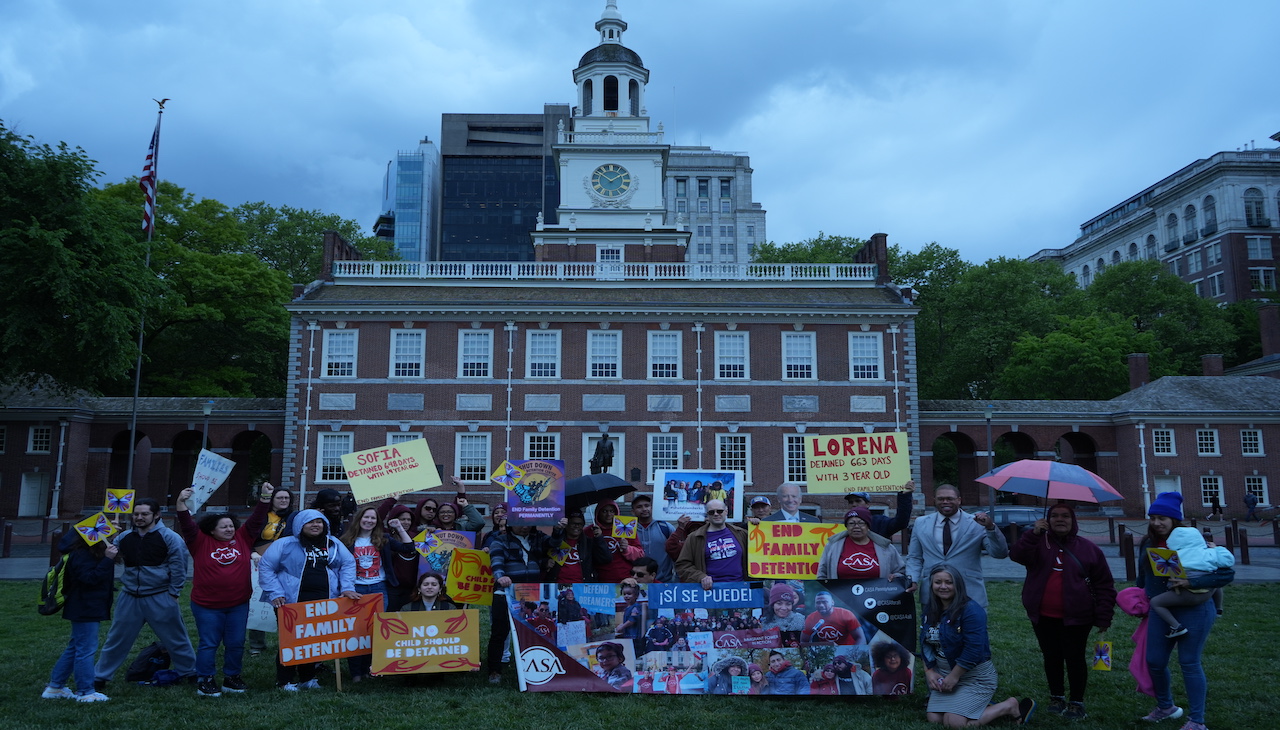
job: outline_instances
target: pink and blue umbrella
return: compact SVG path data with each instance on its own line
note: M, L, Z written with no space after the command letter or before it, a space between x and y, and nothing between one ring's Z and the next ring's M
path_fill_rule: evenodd
M1004 492L1040 497L1050 500L1056 499L1095 503L1123 499L1122 495L1106 481L1092 472L1077 465L1045 460L1024 459L1000 466L977 479L977 481Z

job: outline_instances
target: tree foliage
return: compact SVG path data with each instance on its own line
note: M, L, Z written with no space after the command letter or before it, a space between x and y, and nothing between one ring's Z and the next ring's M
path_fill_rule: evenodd
M1171 372L1169 350L1161 347L1153 334L1136 330L1132 322L1117 314L1094 314L1074 317L1059 316L1056 327L1042 336L1026 335L1015 342L1005 367L1001 370L993 396L1004 399L1107 399L1121 394L1128 389L1128 369L1126 355L1141 351L1151 355L1151 375L1157 377Z
M780 245L773 242L760 243L755 249L751 259L755 263L812 263L816 264L831 263L850 263L854 261L854 256L865 246L866 241L858 238L842 236L829 236L821 231L816 237Z
M322 249L320 243L325 231L334 230L355 246L367 259L384 261L397 259L392 243L364 234L357 222L332 214L325 214L318 210L306 210L287 206L275 207L264 202L244 203L235 208L233 213L246 237L245 247L236 251L253 255L266 262L273 268L286 274L292 283L308 283L318 278L322 265Z

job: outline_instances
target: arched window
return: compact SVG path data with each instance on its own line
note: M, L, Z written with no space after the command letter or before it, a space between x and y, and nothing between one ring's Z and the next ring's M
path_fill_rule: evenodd
M584 117L592 115L593 97L593 83L591 79L586 79L583 84L582 100Z
M1121 262L1121 255L1118 250L1113 252L1111 259L1111 262L1113 265Z
M1203 208L1204 227L1202 233L1204 236L1212 235L1217 232L1216 202L1214 196L1210 195L1205 197L1203 201Z
M617 76L605 76L604 82L603 97L603 104L602 109L606 112L612 111L614 112L618 111L619 97L619 84Z
M1133 261L1139 259L1138 247L1136 242L1130 242L1128 249L1128 260Z
M1199 237L1197 229L1197 215L1196 208L1192 205L1187 205L1184 211L1184 216L1183 225L1184 235L1183 239L1184 243L1189 243L1195 240Z
M1249 188L1244 193L1244 200L1246 225L1250 227L1265 227L1269 225L1265 212L1264 199L1261 190L1254 188Z
M1085 264L1082 269L1081 278L1081 282L1082 286L1086 286L1090 285L1092 276L1090 268L1088 264Z
M1096 273L1101 274L1105 269L1106 263L1104 258L1101 257L1096 260Z
M1155 235L1148 235L1145 244L1145 254L1147 259L1155 259L1158 257L1157 242Z
M630 109L630 115L637 118L640 114L640 86L637 80L633 79L629 81L628 90Z
M1166 251L1175 250L1179 244L1178 237L1178 223L1176 214L1170 213L1166 221Z

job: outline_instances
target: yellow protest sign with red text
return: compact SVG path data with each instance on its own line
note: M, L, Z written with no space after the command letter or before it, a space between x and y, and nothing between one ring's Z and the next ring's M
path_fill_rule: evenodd
M375 502L410 492L434 488L443 484L425 438L395 444L342 455L341 459L347 475L353 497L361 504Z
M832 435L806 435L804 439L805 448L807 491L811 494L845 494L851 492L897 492L911 478L908 434L904 432L882 433L859 433Z
M440 611L413 611L379 614L373 640L373 659L371 671L376 675L391 675L475 671L480 669L479 611L474 609Z
M748 535L748 575L757 578L778 578L812 580L817 579L819 560L823 548L833 535L842 530L842 526L835 524L763 521L750 528Z
M460 547L453 550L448 571L446 590L449 597L457 604L492 605L494 581L489 554L481 550Z

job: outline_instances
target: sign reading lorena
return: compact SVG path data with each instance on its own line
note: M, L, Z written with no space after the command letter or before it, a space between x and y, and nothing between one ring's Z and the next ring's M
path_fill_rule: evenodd
M865 492L898 491L910 478L910 459L908 434L904 432L811 435L805 437L808 493L813 494L841 494L857 491Z

